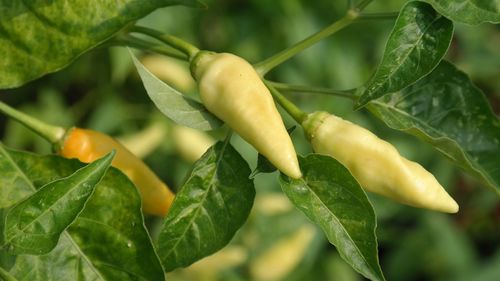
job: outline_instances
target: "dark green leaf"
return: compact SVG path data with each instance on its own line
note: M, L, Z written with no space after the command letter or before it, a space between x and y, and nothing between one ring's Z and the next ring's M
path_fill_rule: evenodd
M281 174L280 182L284 192L298 208L302 211L314 222L322 228L330 242L335 245L343 259L347 261L351 266L366 277L372 280L385 280L378 261L377 244L375 233L376 221L373 209L364 192L346 168L333 158L316 154L312 154L304 158L298 158L304 175L302 179L293 179Z
M64 280L164 280L164 274L145 227L141 211L141 200L136 188L124 174L114 168L110 168L77 218L61 236L57 245L49 254L37 256L31 255L20 255L16 257L15 263L9 271L16 278L33 281ZM33 192L50 182L69 176L84 165L78 161L65 159L55 156L39 156L32 154L4 149L4 154L8 155L12 165L18 174L13 173L7 176L17 178L33 188ZM0 178L6 176L2 172ZM0 185L0 190L6 187Z
M154 0L94 1L90 4L87 0L76 0L70 1L62 0L42 1L28 0L22 1L0 0L0 68L0 88L11 88L19 86L42 75L56 71L66 66L82 54L113 36L129 23L141 18L160 7L182 3L193 4L194 0Z
M442 61L438 67L430 74L415 84L399 92L391 94L370 103L367 108L385 122L389 127L412 134L432 144L435 148L457 164L488 184L500 194L500 122L493 112L483 94L470 80L467 75L448 62Z
M10 209L5 218L4 243L8 250L13 254L45 254L51 251L57 244L61 234L75 219L83 209L87 201L93 192L95 187L103 177L110 165L115 153L113 152L106 156L78 170L68 177L51 182L37 190L36 192Z
M164 222L158 241L158 251L161 259L167 271L186 266L221 249L231 240L235 233L247 219L254 200L255 192L253 181L249 179L250 169L245 161L231 145L219 142L211 148L195 163L194 168L187 181L179 192Z
M219 127L224 123L212 114L200 103L184 95L168 85L153 74L130 52L132 58L149 96L159 110L168 117L178 124L205 131L214 129Z
M453 23L439 14L428 4L420 2L410 2L403 7L387 42L382 61L373 77L365 86L360 89L361 95L358 103L358 107L362 107L372 100L380 97L386 94L400 90L412 84L432 71L438 64L448 49L453 33Z
M277 169L266 157L259 153L258 156L257 161L257 165L254 171L251 173L250 178L254 178L257 174L264 173L271 173L277 170Z
M500 2L497 0L424 0L433 5L434 8L440 13L454 21L472 25L476 25L485 22L500 23Z

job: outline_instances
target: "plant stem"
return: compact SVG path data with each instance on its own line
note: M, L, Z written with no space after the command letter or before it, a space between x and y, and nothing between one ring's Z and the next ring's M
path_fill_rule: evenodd
M311 46L324 38L329 36L346 27L352 23L358 16L358 14L352 10L349 10L345 16L339 20L335 22L323 29L290 47L256 64L255 67L256 71L262 76L263 76L268 72L278 65L282 64L284 62L294 56L298 53Z
M0 280L11 281L17 281L17 279L16 279L5 270L1 267L0 268ZM1 250L1 246L0 248Z
M270 91L273 97L292 117L297 123L302 124L303 121L307 118L307 114L304 112L293 103L285 97L272 85L266 81L264 81L264 82Z
M328 88L324 88L312 87L300 85L295 85L270 81L267 80L267 83L277 89L277 90L295 92L306 92L324 94L332 95L350 99L352 100L356 100L356 96L354 95L355 89L349 90L336 90Z
M175 50L171 50L166 48L162 45L153 44L147 41L128 35L124 36L120 36L110 42L115 45L126 46L142 50L146 50L157 53L167 56L187 61L188 57L184 53L180 53Z
M397 18L399 14L400 13L394 12L390 12L388 13L378 13L360 14L360 17L359 15L358 20L393 20Z
M66 129L61 127L50 125L35 118L31 116L17 110L9 106L3 102L0 102L0 112L2 112L8 116L16 120L24 125L39 135L43 137L56 146L63 138L66 132Z
M358 12L362 11L366 6L370 4L373 0L363 0L365 1L361 1L357 6L356 4L355 10Z
M139 26L134 26L129 29L129 32L134 33L139 33L147 35L160 41L182 52L187 55L189 59L193 58L195 54L199 52L199 49L193 45L177 37L159 32L159 31L145 27Z

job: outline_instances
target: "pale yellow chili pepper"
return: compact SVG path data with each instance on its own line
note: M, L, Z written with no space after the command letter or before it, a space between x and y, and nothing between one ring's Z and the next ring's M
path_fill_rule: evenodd
M302 176L293 144L280 116L270 92L252 66L245 60L230 53L214 53L202 52L192 61L193 77L198 81L201 100L207 109L223 121L266 158L283 173L293 178L298 178Z
M377 193L408 205L450 213L458 212L459 206L438 182L435 177L420 165L401 156L391 144L379 138L370 131L350 122L325 112L316 112L309 115L302 124L315 152L332 156L346 167L363 188L371 192Z

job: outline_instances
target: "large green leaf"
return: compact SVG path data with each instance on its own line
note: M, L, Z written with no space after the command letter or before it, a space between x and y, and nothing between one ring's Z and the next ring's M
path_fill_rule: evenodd
M8 212L5 218L4 242L8 250L13 254L45 254L51 251L57 244L61 234L75 219L82 210L93 192L95 187L105 174L110 165L115 153L114 152L78 170L68 177L51 182L37 190L34 194L12 207Z
M368 107L374 114L385 122L389 127L412 134L432 144L435 148L457 164L470 172L500 193L500 122L498 118L493 112L483 94L470 80L467 75L448 62L442 61L433 72L415 84L401 91L371 102Z
M424 0L433 5L434 8L440 13L454 21L472 25L476 25L485 22L500 23L500 1L496 0Z
M177 193L176 198L164 222L158 241L158 251L161 259L167 271L186 266L221 249L231 240L235 233L247 219L254 200L255 192L253 181L249 179L250 169L247 163L230 144L219 142L211 148L194 164L194 168L181 190Z
M360 88L361 94L358 103L358 107L366 105L369 101L380 97L388 93L394 92L402 89L428 74L436 67L448 49L453 33L453 23L438 13L428 4L421 2L414 1L407 4L403 7L387 42L385 49L383 58L375 74L372 78L364 87Z
M81 55L114 35L129 23L143 17L159 7L183 3L192 5L196 0L144 0L100 1L72 0L54 0L50 1L38 0L26 0L22 1L0 0L0 88L10 88L19 86L42 75L56 71L64 67Z
M61 236L57 245L49 254L37 256L33 255L19 255L15 257L15 263L8 268L11 275L18 279L39 281L60 280L164 280L163 270L154 250L152 243L145 227L141 211L141 200L136 188L124 174L114 168L110 168L77 218ZM16 177L18 181L10 181L21 186L30 185L33 193L46 184L68 176L83 166L79 161L66 159L56 156L39 156L28 153L9 150L4 148L4 155L9 155L0 161L7 161L17 173L0 174L0 178L9 177ZM0 189L9 188L1 185ZM6 167L5 162L1 167ZM8 205L16 204L12 202Z
M175 122L181 125L201 130L211 130L219 127L223 124L222 121L212 114L200 103L191 98L182 94L164 82L153 74L130 52L136 67L146 90L150 98L160 111Z
M364 192L346 168L333 158L324 155L312 154L305 158L299 157L301 169L304 175L302 179L293 179L283 175L279 179L284 192L298 208L302 211L314 222L322 228L330 242L335 245L343 259L347 261L351 266L366 277L372 280L385 280L379 265L375 232L376 224L376 219L373 209Z

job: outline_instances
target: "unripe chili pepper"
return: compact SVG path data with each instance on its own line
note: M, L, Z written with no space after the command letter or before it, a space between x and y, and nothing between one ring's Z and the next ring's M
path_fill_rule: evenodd
M193 77L198 81L201 100L207 109L226 123L245 140L249 143L283 173L293 178L298 178L302 177L294 147L275 104L271 94L250 63L239 57L228 53L218 53L200 52L191 64Z
M109 136L96 131L78 128L73 128L68 131L60 149L56 152L66 158L76 158L82 162L87 163L94 161L112 150L116 150L116 155L112 163L113 166L121 170L138 188L142 198L142 206L145 213L162 216L166 215L175 196L170 190L144 162L138 158L117 141Z
M432 174L427 171L420 165L401 156L391 144L379 138L368 130L326 112L316 112L309 115L302 124L315 152L329 155L336 159L348 169L364 189L393 199L399 202L416 207L426 208L438 211L453 213L458 211L458 205L438 182Z
M56 152L66 158L76 158L83 162L88 163L100 158L114 149L116 154L113 160L112 165L120 170L129 177L139 190L142 200L142 206L145 213L157 215L165 216L175 196L165 184L149 169L145 163L129 151L121 144L109 136L96 131L77 128L70 128L68 131L60 127L47 124L15 109L0 101L0 111L20 122L24 125L49 141L53 144Z

